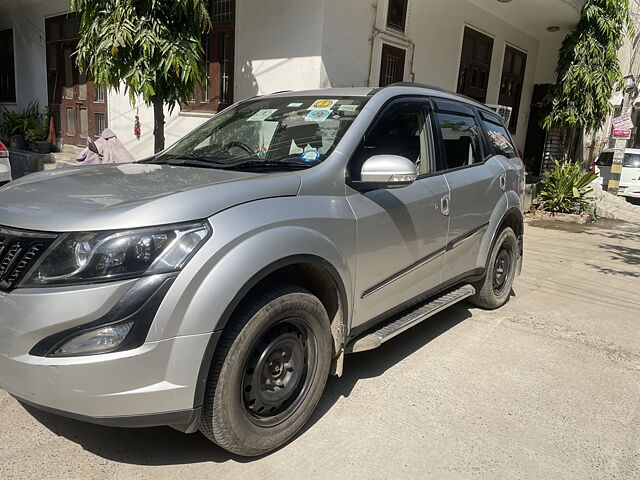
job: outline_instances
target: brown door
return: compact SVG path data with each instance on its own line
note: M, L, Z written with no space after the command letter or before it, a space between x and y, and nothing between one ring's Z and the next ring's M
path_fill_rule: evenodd
M470 28L465 27L458 82L457 93L465 95L483 103L486 101L487 91L491 62L493 46L493 39L485 35Z
M54 110L54 121L57 132L63 144L86 146L87 138L96 138L107 125L107 114L105 89L95 87L93 83L85 74L81 73L77 66L74 53L77 47L77 31L73 28L77 22L74 17L61 16L47 20L47 60L49 91L49 101ZM67 35L60 35L61 32Z
M523 52L509 46L506 46L501 82L499 100L499 105L512 106L512 112L509 125L509 130L514 134L516 133L517 123L526 67L527 55Z
M381 64L379 86L382 87L395 83L404 81L404 71L406 52L404 49L398 48L384 43L382 47Z

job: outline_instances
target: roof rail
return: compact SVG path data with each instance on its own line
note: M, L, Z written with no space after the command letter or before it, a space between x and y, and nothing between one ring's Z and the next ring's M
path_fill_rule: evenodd
M423 88L428 89L450 93L455 93L450 91L443 88L426 84L414 82L395 82L397 83L390 84L385 87L406 87Z

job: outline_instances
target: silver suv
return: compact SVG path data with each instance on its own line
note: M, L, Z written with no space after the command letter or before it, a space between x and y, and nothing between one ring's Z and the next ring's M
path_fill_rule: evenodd
M249 99L230 107L158 155L138 163L62 169L25 177L0 189L0 386L20 401L62 415L104 425L132 427L167 425L188 433L200 430L211 440L231 452L248 456L267 453L291 439L307 421L319 401L329 374L341 375L345 354L372 349L463 298L487 309L505 304L521 264L523 225L521 206L524 179L523 168L511 138L501 119L487 107L445 91L412 84L402 84L380 89L361 88L282 93Z

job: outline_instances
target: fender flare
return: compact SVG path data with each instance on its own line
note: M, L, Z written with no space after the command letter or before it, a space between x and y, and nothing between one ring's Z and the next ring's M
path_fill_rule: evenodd
M328 272L337 288L342 310L343 331L345 336L344 343L348 332L349 304L346 290L338 270L327 260L312 254L298 254L279 259L263 268L251 277L239 290L225 309L218 323L218 328L213 332L205 350L198 374L194 397L194 409L202 407L206 390L206 386L213 357L216 351L218 342L232 315L241 302L252 289L272 273L284 267L302 263L309 263L317 266Z
M487 253L485 261L485 271L487 271L489 267L488 263L491 256L491 253L495 245L495 243L499 234L502 230L508 217L514 214L523 231L524 231L524 216L520 208L513 206L507 209L501 217L497 224L497 228L493 231L491 239ZM520 247L522 250L522 241ZM517 236L517 232L515 232Z

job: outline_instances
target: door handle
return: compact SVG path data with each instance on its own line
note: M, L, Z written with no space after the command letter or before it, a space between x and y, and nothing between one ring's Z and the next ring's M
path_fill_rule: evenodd
M450 203L449 195L447 194L441 198L440 207L441 212L442 214L447 216L449 215Z
M500 177L500 187L502 190L506 190L506 174L502 174Z

